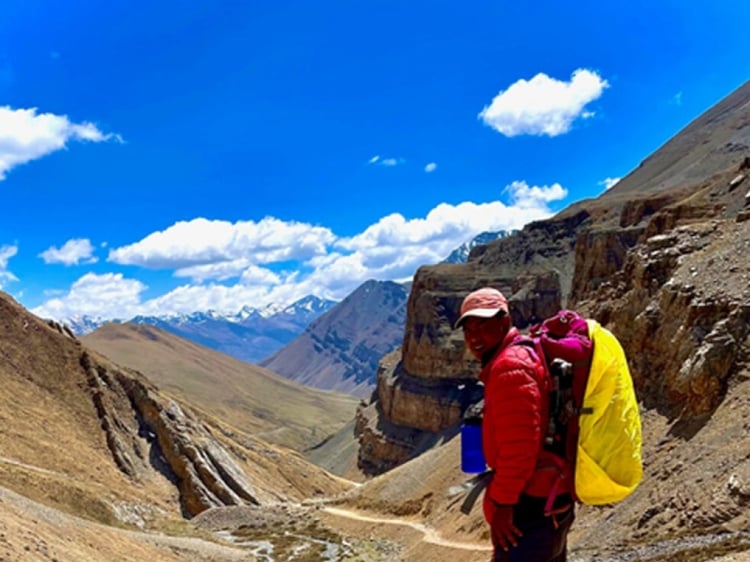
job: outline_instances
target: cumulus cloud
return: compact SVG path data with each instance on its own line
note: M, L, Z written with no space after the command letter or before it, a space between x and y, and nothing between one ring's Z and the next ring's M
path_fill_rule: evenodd
M437 167L437 163L431 162L425 166L424 171L428 173L431 173L435 171Z
M228 286L217 283L182 285L160 296L147 300L142 300L142 294L148 287L139 280L126 278L120 273L93 274L89 273L77 280L68 291L60 292L32 311L37 316L61 320L84 315L96 318L128 320L138 315L158 315L183 314L198 311L216 310L222 312L235 313L245 305L260 307L271 302L291 302L314 292L309 284L297 286L285 278L273 277L274 285L268 278L254 279Z
M604 187L606 191L611 188L619 182L621 178L619 177L614 178L608 177L598 183L599 185Z
M419 266L439 262L458 246L482 232L519 229L529 222L549 217L552 213L548 205L567 196L567 191L559 183L548 186L530 186L524 181L515 181L504 189L510 200L508 205L499 201L480 204L466 201L457 205L441 204L430 211L426 217L408 219L397 212L382 218L363 232L355 236L338 240L336 246L343 250L339 256L320 258L311 263L316 267L310 278L319 280L320 284L329 287L351 280L362 282L370 278L387 279L405 279L411 276Z
M483 122L507 137L511 137L524 134L554 137L568 132L577 118L591 118L595 112L584 109L587 104L599 98L610 84L595 72L585 69L577 69L572 74L570 81L566 82L552 78L543 73L539 73L530 80L521 79L497 94L490 104L480 112L479 117Z
M215 263L189 267L176 270L174 274L177 277L186 277L198 282L204 282L209 280L224 281L230 279L239 277L241 283L246 279L251 279L262 280L263 283L270 284L278 283L280 280L277 274L268 269L253 265L246 259L231 260L233 261Z
M216 283L211 283L206 285L183 285L161 296L145 302L141 307L142 314L158 315L187 313L198 311L214 310L229 313L236 313L245 305L258 308L270 302L274 302L268 285L249 285L237 284L228 286Z
M46 301L43 305L31 310L35 314L43 318L53 318L62 319L80 315L99 316L110 318L128 319L139 313L141 304L140 295L147 287L140 281L126 278L120 273L110 273L102 274L88 273L77 280L66 293Z
M541 211L546 212L548 203L564 199L567 195L567 190L558 183L555 183L550 186L530 186L524 181L515 181L506 187L506 191L510 194L511 198L512 206L516 209L530 210L535 213Z
M66 147L68 141L102 142L112 140L122 142L122 138L116 134L103 132L90 122L72 123L67 116L48 113L37 114L37 108L23 109L15 109L3 105L0 109L0 180L5 179L7 172L16 166L39 158Z
M4 245L0 247L0 290L4 287L7 282L18 281L18 278L13 275L8 269L8 263L11 258L17 254L18 248L14 245Z
M211 268L205 267L199 270L191 269L197 266L221 266L216 268L225 278L232 267L238 275L242 266L253 264L264 264L296 260L304 260L327 252L327 246L336 238L330 229L299 222L287 222L271 217L267 217L259 221L244 221L232 222L200 218L176 223L163 231L152 233L142 240L133 244L109 250L108 261L124 265L136 265L149 268L177 269L183 272L200 271L202 279L207 279Z
M76 265L83 263L89 264L97 262L99 258L93 257L94 249L89 239L70 239L61 248L51 247L39 254L46 264L52 264L59 263L67 266Z
M151 300L139 300L146 284L114 274L84 276L65 294L57 296L40 307L37 313L57 318L81 314L126 319L138 314L158 315L209 310L235 314L244 305L261 307L270 303L287 304L310 294L335 300L342 299L368 279L408 281L421 265L438 263L457 247L482 232L519 229L529 222L549 217L552 213L550 203L567 197L567 191L559 184L536 186L523 181L514 181L503 189L505 202L439 204L424 216L408 218L398 212L385 216L355 236L338 238L327 228L266 218L259 222L229 222L200 219L175 224L163 231L151 234L139 242L110 251L110 262L146 267L174 269L176 276L189 278L190 282Z

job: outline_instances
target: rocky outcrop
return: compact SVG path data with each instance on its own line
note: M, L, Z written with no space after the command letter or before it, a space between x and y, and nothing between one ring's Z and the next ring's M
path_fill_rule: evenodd
M584 299L590 293L597 290L602 284L608 284L613 277L621 271L625 262L628 251L635 246L643 232L644 227L626 227L624 228L602 228L583 231L578 234L575 249L575 268L576 274L573 278L570 298L571 302L577 302Z
M252 487L230 454L199 419L170 399L164 398L147 382L134 373L129 373L96 360L87 352L83 350L79 362L85 372L93 402L109 449L119 469L137 482L149 467L157 466L161 472L178 485L183 512L191 517L211 507L230 505L259 504ZM146 446L137 436L145 438Z
M592 314L610 325L617 333L628 354L635 383L645 404L673 417L691 418L707 414L714 410L724 397L729 376L746 362L747 341L750 325L750 230L729 221L710 220L679 227L668 233L649 237L629 255L621 273L589 303Z
M388 470L423 452L448 435L455 433L457 425L467 406L481 399L481 388L473 377L434 378L416 377L407 372L401 359L403 352L399 349L382 358L377 375L378 383L371 402L362 402L356 412L355 435L359 438L358 466L366 474L378 474Z

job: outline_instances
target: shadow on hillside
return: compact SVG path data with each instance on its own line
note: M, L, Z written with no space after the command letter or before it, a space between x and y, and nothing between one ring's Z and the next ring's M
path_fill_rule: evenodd
M715 410L706 414L686 419L677 419L668 431L668 435L688 441L690 440L704 427L714 414Z
M416 440L414 452L408 457L407 461L415 458L432 449L449 441L457 435L460 431L460 424L457 424L434 433L425 432Z
M154 470L166 478L173 485L178 486L179 480L166 459L161 448L156 435L147 424L140 413L136 411L137 420L139 425L138 436L145 440L148 444L148 459L149 463Z

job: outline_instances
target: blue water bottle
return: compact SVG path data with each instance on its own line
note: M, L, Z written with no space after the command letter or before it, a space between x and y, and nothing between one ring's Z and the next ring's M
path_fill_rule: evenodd
M486 463L483 452L482 443L482 418L478 416L472 416L464 419L461 428L461 470L465 473L480 473L485 471L486 467Z

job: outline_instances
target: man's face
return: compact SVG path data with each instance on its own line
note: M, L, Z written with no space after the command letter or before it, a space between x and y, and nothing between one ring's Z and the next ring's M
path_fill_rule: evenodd
M508 330L509 324L507 316L495 316L490 318L470 317L466 318L462 323L465 343L473 355L480 360L485 353L500 343L504 338Z

